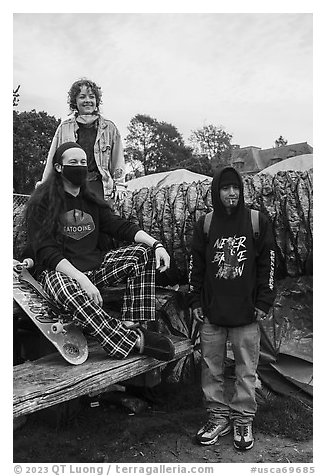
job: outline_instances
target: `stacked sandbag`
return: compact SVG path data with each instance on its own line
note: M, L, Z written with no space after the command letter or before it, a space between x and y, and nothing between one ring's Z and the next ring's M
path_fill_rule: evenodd
M24 226L23 219L24 210L29 196L23 195L14 194L13 199L13 258L21 260L23 252L26 246L27 242L27 235L26 230Z
M279 172L274 176L262 174L254 176L244 176L244 191L245 201L248 206L262 211L270 217L277 247L279 276L298 276L307 274L307 265L312 255L312 170L303 172ZM146 231L164 243L178 269L183 277L187 277L190 254L192 234L194 225L198 218L212 209L212 205L210 192L211 182L206 181L189 184L184 183L162 188L145 188L138 191L129 192L125 201L118 210L124 216L139 224Z
M312 170L303 172L282 171L273 176L266 174L261 174L254 176L244 176L244 191L245 201L248 206L262 211L270 218L277 246L278 266L279 277L292 276L299 276L311 273L311 267L313 243L313 188L312 183L313 175ZM212 209L210 189L211 180L200 182L177 184L161 188L151 187L127 193L127 198L119 208L118 212L123 216L137 223L146 231L164 243L179 271L179 275L186 281L188 273L193 227L198 218ZM19 260L26 236L21 227L22 212L24 207L24 203L16 200L14 204L14 256Z

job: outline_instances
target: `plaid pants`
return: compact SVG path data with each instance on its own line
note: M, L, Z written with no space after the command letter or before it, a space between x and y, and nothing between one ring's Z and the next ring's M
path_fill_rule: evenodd
M83 327L85 331L94 337L111 357L118 358L123 358L127 356L135 345L138 335L134 330L127 329L123 324L123 320L136 321L142 321L155 320L155 258L152 248L142 244L135 244L109 251L105 256L99 269L91 271L85 273L94 285L100 288L120 283L127 283L122 306L122 322L112 317L93 301L80 286L77 281L58 271L45 271L41 276L40 280L44 289L55 302L67 312L71 313L74 320Z

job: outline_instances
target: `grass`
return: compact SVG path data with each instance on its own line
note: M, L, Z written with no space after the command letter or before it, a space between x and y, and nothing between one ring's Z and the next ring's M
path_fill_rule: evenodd
M258 407L258 409L255 420L255 428L265 434L274 436L276 435L289 438L295 441L307 441L313 437L313 413L312 409L298 399L292 397L276 396L273 400Z

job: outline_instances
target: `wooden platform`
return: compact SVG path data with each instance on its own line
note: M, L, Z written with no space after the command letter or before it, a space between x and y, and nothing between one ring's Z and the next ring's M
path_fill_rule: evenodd
M94 391L99 392L105 390L111 385L121 382L159 367L163 367L169 364L150 357L137 355L121 360L115 360L107 357L107 355L99 345L94 343L90 347L90 354L88 359L84 364L77 366L68 365L58 353L45 356L35 361L28 362L15 366L13 370L14 385L13 414L14 418L19 416L28 414L90 393ZM178 360L192 353L193 347L190 340L174 336L170 336L175 346L175 356L174 360Z

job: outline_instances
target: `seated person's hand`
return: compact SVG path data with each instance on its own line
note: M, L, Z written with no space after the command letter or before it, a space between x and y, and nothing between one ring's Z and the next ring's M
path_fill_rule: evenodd
M98 289L89 279L85 274L83 278L79 280L79 283L81 287L87 294L89 298L93 300L96 304L102 307L103 303L103 299Z
M35 184L35 189L39 187L43 182L41 181L37 181Z
M170 266L170 257L166 250L161 246L157 248L156 248L155 252L156 264L156 269L161 273L167 270Z
M115 202L122 202L125 200L127 193L126 187L121 185L116 185L115 189L113 193L113 198Z

